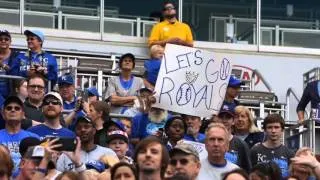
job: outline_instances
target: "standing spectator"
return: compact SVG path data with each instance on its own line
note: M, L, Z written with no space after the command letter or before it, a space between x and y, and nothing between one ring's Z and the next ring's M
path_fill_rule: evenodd
M234 125L234 112L232 111L221 110L218 115L216 119L225 126L228 131L229 135L229 148L227 153L226 151L225 157L227 160L237 165L241 168L245 170L249 173L251 169L252 165L251 164L249 152L249 148L247 144L244 141L237 137L232 135L232 129Z
M42 104L46 89L45 88L46 83L44 79L41 75L33 74L28 80L27 89L28 93L28 97L26 99L24 103L25 113L26 118L30 120L42 123L44 122L44 116L42 110Z
M78 118L76 123L75 130L76 135L80 138L81 142L81 160L82 164L85 164L91 160L99 160L100 157L104 155L108 155L116 157L117 156L115 152L108 148L103 147L98 145L94 143L94 138L96 131L92 120L84 116L82 116ZM62 172L63 172L75 169L75 165L71 159L66 154L62 154L59 158L57 162L57 169Z
M144 64L145 71L144 76L144 85L149 89L154 90L158 75L161 65L161 61L164 54L164 49L162 46L158 45L153 45L150 49L151 59L145 61Z
M23 103L22 102L17 96L10 96L4 101L4 106L2 111L3 117L5 121L5 129L1 130L0 131L0 144L2 144L6 146L9 150L13 161L15 166L15 170L17 170L19 164L21 159L21 156L19 152L19 145L21 141L25 138L30 137L34 137L39 138L39 136L35 134L21 129L21 123L24 117Z
M229 146L229 133L228 131L223 124L219 123L213 123L208 127L206 131L205 146L208 153L208 157L201 161L201 167L198 179L210 179L221 180L223 174L234 169L239 168L238 166L232 163L225 159L225 154L228 150Z
M21 102L25 102L25 100L28 96L27 83L28 83L27 80L23 79L23 80L16 81L15 84L15 94L23 101Z
M137 98L137 94L138 90L144 87L143 81L141 78L133 76L132 73L133 68L134 70L135 64L135 58L133 54L129 53L128 53L121 56L119 62L119 67L121 71L119 76L111 77L109 80L108 88L105 99L109 99L111 103L111 112L114 113L122 113L127 109L133 106L134 102Z
M290 159L295 155L291 150L281 143L285 123L282 117L278 114L269 114L265 119L263 123L264 130L266 134L266 141L262 143L257 144L251 148L251 161L253 166L259 163L264 163L269 161L273 161L278 165L281 170L283 178L289 176L289 169Z
M61 96L63 100L63 107L64 111L68 112L72 112L75 109L77 101L77 97L75 95L75 89L74 80L71 74L67 74L60 76L58 79L59 93Z
M311 117L316 118L320 118L320 80L316 80L318 81L315 81L308 83L303 92L303 94L300 100L296 110L298 115L298 119L299 123L303 122L305 118L304 113L305 113L305 109L308 103L311 102L311 107L312 111L316 111L311 113Z
M60 122L60 116L62 112L62 104L63 102L61 97L59 93L55 92L48 92L44 97L43 102L43 106L42 108L44 116L44 123L30 128L28 129L29 131L39 135L41 139L43 139L47 137L75 137L74 133L68 129L63 127L62 126Z
M186 134L184 137L185 141L186 140L192 141L199 142L203 143L205 139L205 135L199 132L200 131L201 123L202 125L201 119L200 117L188 115L184 115L183 118L187 125L187 129Z
M197 151L192 145L188 144L183 144L183 143L174 147L170 152L170 164L174 169L177 174L186 174L190 180L196 180L198 176L201 166L198 152Z
M19 75L25 77L27 77L35 73L39 73L45 77L48 81L51 81L51 88L53 88L56 83L57 79L57 63L56 58L49 53L45 51L42 49L44 41L44 33L38 30L27 30L23 32L26 35L27 39L28 50L27 52L23 53L22 53L17 57L18 59L17 63L20 68L19 71Z
M134 161L137 162L138 176L140 180L148 179L157 180L161 180L164 176L165 171L167 167L169 160L169 155L166 149L166 148L158 138L153 136L151 136L142 140L136 147L135 153L134 156Z
M234 131L234 135L245 141L249 147L250 148L254 145L260 142L264 142L264 133L259 130L256 126L254 122L254 120L250 111L247 107L241 106L237 106L235 109L235 120Z
M174 116L170 118L169 118L166 123L164 127L164 130L168 140L167 145L167 147L168 151L169 151L177 145L178 141L182 140L186 131L187 127L186 123L184 122L182 117L180 116Z
M129 147L129 140L128 136L125 132L119 130L115 131L109 132L106 138L107 146L114 151L117 155L120 161L122 161L126 162L130 164L133 164L133 159L132 161L131 157L126 156L127 151L128 153Z
M136 169L134 166L125 162L119 162L111 168L111 179L114 180L124 180L122 179L131 180L136 180L138 179Z
M17 75L18 73L18 69L19 67L14 66L14 64L17 60L17 55L18 57L19 53L11 49L10 50L11 41L11 37L10 33L6 30L0 30L0 74L3 75ZM0 92L1 98L5 99L10 93L10 85L7 79L0 78Z
M228 110L235 109L235 107L239 105L239 102L235 99L239 94L240 88L244 83L242 82L234 76L232 75L229 80L228 86L226 92L224 101L221 108L222 109Z
M149 39L148 43L150 47L153 45L158 45L165 46L166 44L167 43L176 44L180 45L193 47L193 40L192 33L190 27L186 24L178 21L176 17L176 9L174 3L169 1L165 1L163 5L163 13L164 21L160 22L153 26Z

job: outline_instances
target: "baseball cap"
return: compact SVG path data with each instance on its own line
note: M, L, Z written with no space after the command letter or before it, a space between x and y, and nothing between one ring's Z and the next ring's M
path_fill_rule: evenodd
M63 105L63 101L61 95L59 93L52 91L48 93L44 96L43 100L44 100L48 97L54 97L60 101L61 105Z
M235 106L233 106L223 105L221 108L220 113L219 111L218 117L224 117L226 115L232 117L236 116L235 115Z
M76 120L76 124L74 125L76 125L80 122L84 122L88 123L93 124L93 121L87 116L79 116Z
M58 80L58 84L59 86L63 84L73 85L74 84L74 80L71 74L66 74L64 75L59 77Z
M0 30L0 36L3 35L8 36L11 40L11 33L10 35L9 31L5 30Z
M86 168L89 169L93 169L100 173L102 173L105 169L105 164L100 161L95 160L91 160L86 163Z
M108 143L110 143L112 140L117 139L121 139L123 140L128 144L129 141L127 133L123 131L119 130L115 131L113 131L107 134L106 141Z
M87 88L88 93L89 93L95 96L100 97L101 96L96 88L97 87L89 87L91 88Z
M30 35L34 35L38 37L43 43L44 41L44 33L42 31L38 30L25 30L24 33L24 35L29 36Z
M231 75L229 80L228 87L241 87L239 86L244 85L244 82L243 82L237 78L233 75Z
M125 127L124 126L120 121L112 120L107 120L104 124L104 128L107 130L110 126L114 125L120 129L121 131L125 131Z
M26 152L27 151L29 147L34 146L40 145L41 143L41 142L38 138L34 137L27 137L22 140L21 141L19 145L19 153L21 154L22 158Z
M199 155L199 153L197 151L192 145L184 143L179 143L181 144L178 144L171 150L169 154L170 154L170 158L171 157L177 152L182 152L189 155L193 155L199 160L200 160Z
M10 97L6 98L3 104L3 107L5 107L9 104L13 102L18 104L19 105L23 108L23 103L19 97L15 96L8 96Z
M33 162L34 162L38 165L39 165L41 161L45 154L45 152L44 147L43 147L39 145L35 146L32 146L28 148L23 157L24 158L33 160Z

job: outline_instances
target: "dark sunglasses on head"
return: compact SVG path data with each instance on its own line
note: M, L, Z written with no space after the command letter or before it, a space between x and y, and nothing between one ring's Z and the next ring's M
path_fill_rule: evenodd
M178 160L177 159L171 159L170 162L171 165L176 166L178 162L179 160L179 162L181 165L185 165L188 164L189 160L184 158Z
M163 10L165 11L170 10L174 10L176 8L172 6L166 6L168 7L164 7Z
M61 105L60 101L58 100L50 99L46 99L45 101L44 99L43 105L49 105L51 103L53 105Z
M6 38L0 38L0 41L9 41L11 39L8 37L4 37Z
M13 111L11 110L20 111L21 109L21 107L19 106L7 106L4 108L8 111Z

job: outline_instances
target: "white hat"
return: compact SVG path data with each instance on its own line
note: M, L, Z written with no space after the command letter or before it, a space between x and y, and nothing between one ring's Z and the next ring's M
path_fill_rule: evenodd
M61 95L59 93L52 91L48 93L44 96L44 99L49 96L53 96L59 100L61 104L62 105L63 105L63 101Z

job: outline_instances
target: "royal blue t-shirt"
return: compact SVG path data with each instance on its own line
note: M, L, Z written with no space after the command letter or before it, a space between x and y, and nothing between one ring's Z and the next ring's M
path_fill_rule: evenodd
M196 138L193 137L193 136L186 134L185 135L183 139L196 142L201 142L202 144L205 140L205 134L199 133L198 134Z
M14 134L9 134L6 129L2 129L4 130L0 130L0 144L2 144L6 146L9 150L11 155L11 157L14 163L14 170L15 172L18 168L21 158L21 156L19 152L19 147L21 140L22 140L27 137L34 137L39 139L39 136L36 134L24 130L20 130L18 133Z
M50 128L47 126L43 124L39 124L41 125L34 126L28 129L28 131L29 131L36 134L40 136L40 140L42 140L47 137L64 137L75 138L75 133L70 130L66 128L54 129Z
M160 68L161 64L161 60L157 59L151 59L144 62L144 67L146 71L146 77L147 81L154 85L156 84L156 82Z
M69 102L63 101L63 109L66 110L73 110L75 107L77 100L76 96L74 96L74 100L71 102Z

